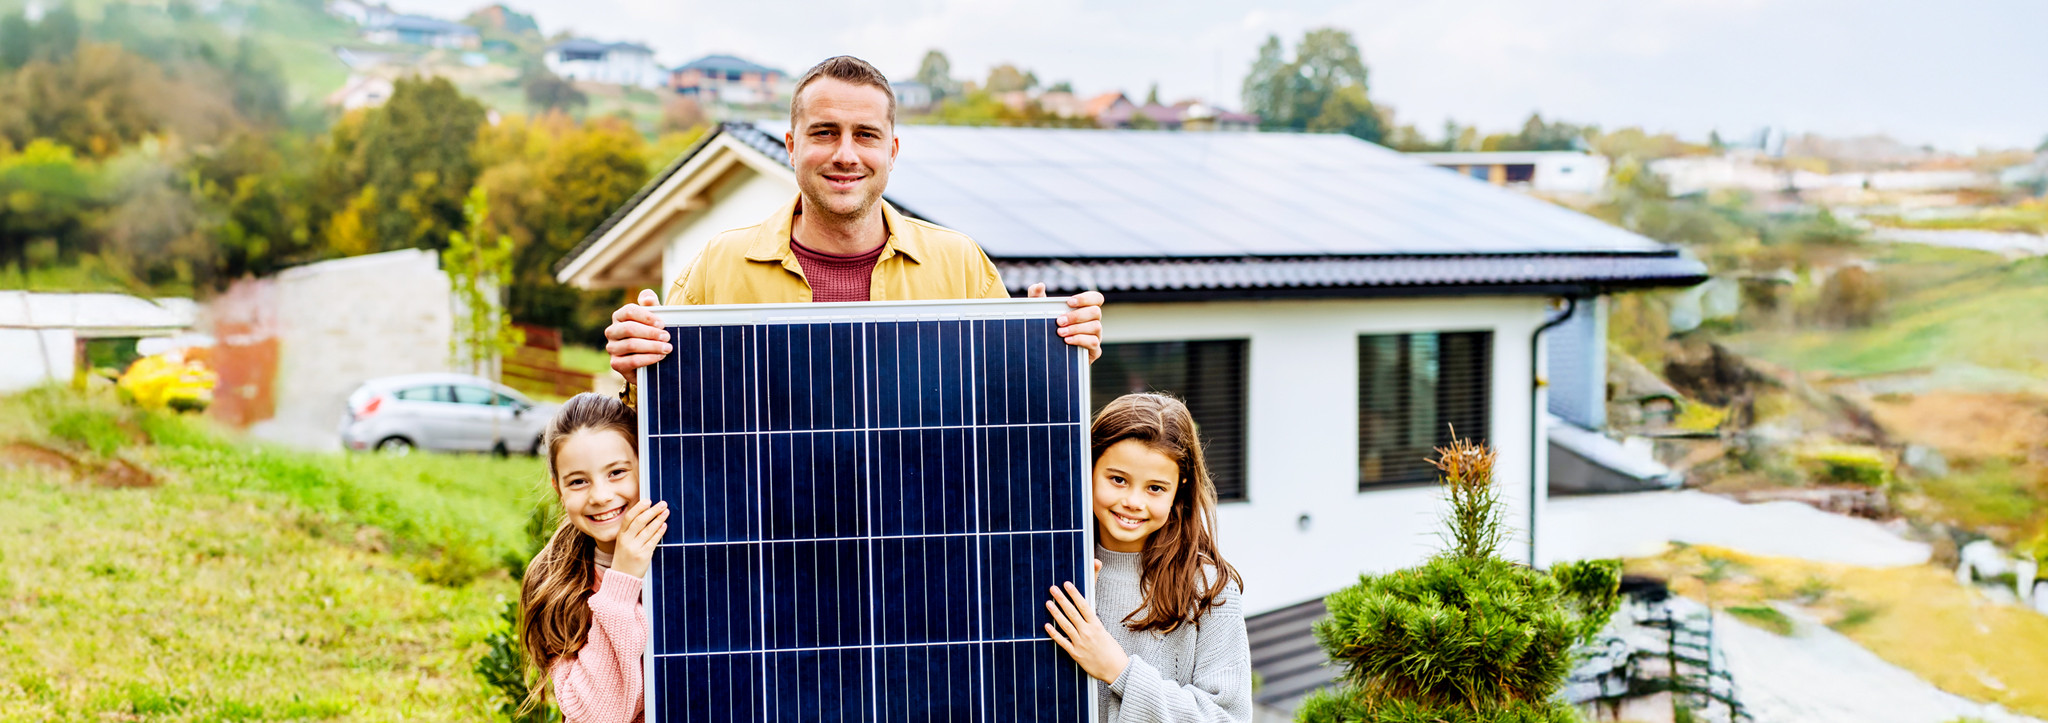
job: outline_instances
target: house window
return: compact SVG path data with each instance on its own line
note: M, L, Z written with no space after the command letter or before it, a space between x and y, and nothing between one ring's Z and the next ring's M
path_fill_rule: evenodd
M1201 439L1206 463L1220 501L1247 500L1245 443L1247 340L1202 341L1150 342L1103 344L1104 354L1091 368L1091 407L1097 411L1114 399L1126 393L1153 391L1177 396L1187 403Z
M1480 444L1489 440L1492 332L1431 332L1414 334L1366 335L1359 337L1358 490L1363 491L1384 486L1434 482L1433 449L1448 444L1453 434Z
M1507 164L1505 168L1505 182L1510 183L1531 183L1535 174L1535 166L1531 164Z

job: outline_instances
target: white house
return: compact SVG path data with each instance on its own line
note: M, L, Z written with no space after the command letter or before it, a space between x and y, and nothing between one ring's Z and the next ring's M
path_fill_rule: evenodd
M1605 157L1581 151L1501 151L1497 152L1446 152L1410 153L1410 157L1499 186L1550 193L1593 194L1603 189L1610 165Z
M177 298L147 299L122 294L100 293L74 294L0 290L0 349L8 350L0 356L0 393L16 391L47 383L69 383L88 356L88 347L96 343L133 344L140 339L176 336L191 330L197 320L197 304L190 299Z
M1056 296L1094 288L1106 294L1107 353L1092 369L1096 402L1143 388L1172 392L1187 399L1201 427L1222 498L1220 537L1226 557L1245 575L1245 607L1254 618L1254 662L1267 682L1260 699L1281 704L1330 679L1312 642L1300 643L1323 596L1355 582L1359 573L1407 567L1435 551L1439 493L1424 457L1456 433L1490 443L1498 452L1497 478L1517 540L1508 555L1541 561L1529 530L1543 525L1546 453L1537 420L1546 403L1541 332L1615 289L1698 284L1704 266L1678 251L1546 202L1478 183L1370 143L1337 134L1208 134L1093 130L904 126L886 197L899 211L971 234L996 263L1013 295L1044 282ZM759 222L798 192L779 131L728 122L675 161L557 265L558 280L584 288L665 288L714 233Z
M555 75L571 80L650 88L659 88L667 82L668 71L655 62L653 50L639 43L617 42L609 43L584 39L570 39L547 47L544 59L545 64Z
M368 41L381 44L407 44L443 49L475 50L481 46L481 37L476 29L457 23L419 15L392 14L388 13L372 14L368 23L363 25L362 36Z

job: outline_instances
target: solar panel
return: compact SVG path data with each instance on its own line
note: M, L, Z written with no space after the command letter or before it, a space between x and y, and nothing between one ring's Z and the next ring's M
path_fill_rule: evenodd
M1086 675L1045 636L1047 588L1071 580L1091 594L1092 529L1087 486L1087 368L1084 353L1063 343L1055 330L1063 299L880 303L659 307L674 352L639 373L643 491L670 506L669 526L642 590L650 624L645 706L649 723L767 721L1094 721L1096 689Z

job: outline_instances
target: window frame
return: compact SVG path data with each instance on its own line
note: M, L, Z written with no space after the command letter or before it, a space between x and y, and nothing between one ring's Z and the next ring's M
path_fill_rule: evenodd
M1498 335L1496 328L1456 328L1397 331L1363 331L1355 334L1353 366L1357 388L1355 397L1357 420L1353 465L1355 492L1360 495L1380 491L1438 485L1433 466L1420 460L1433 456L1428 450L1448 444L1449 429L1436 430L1431 440L1404 466L1370 481L1367 476L1368 433L1369 393L1373 392L1368 374L1366 346L1372 338L1399 339L1400 349L1394 362L1402 370L1393 374L1391 383L1413 385L1416 379L1414 341L1422 337L1433 337L1436 350L1433 362L1439 377L1431 389L1435 420L1457 428L1459 437L1485 443L1495 435L1493 427ZM1479 370L1480 377L1474 384L1447 388L1440 375L1447 366ZM1408 439L1411 432L1396 432L1397 440L1408 444L1381 443L1376 447L1383 452L1398 454L1418 451L1416 443ZM1446 337L1461 337L1470 356L1461 360L1447 359L1444 350ZM1416 403L1410 400L1389 429L1398 430L1414 426ZM1459 401L1446 401L1446 396L1465 396L1466 409L1444 410ZM1476 401L1476 412L1469 408Z

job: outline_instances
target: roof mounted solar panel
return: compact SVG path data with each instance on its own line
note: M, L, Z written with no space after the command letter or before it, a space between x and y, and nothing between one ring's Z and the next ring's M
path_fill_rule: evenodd
M642 592L651 629L645 671L649 723L768 721L1034 721L1082 723L1096 720L1095 685L1045 634L1047 588L1072 580L1093 596L1088 478L1088 367L1084 351L1064 344L1055 327L1064 299L656 307L671 338L672 354L638 372L642 488L650 500L668 502L671 515Z

